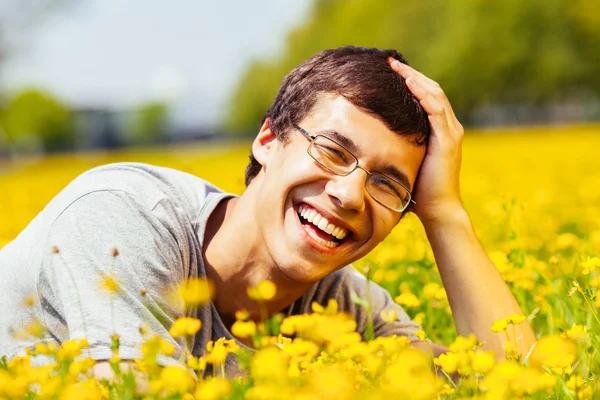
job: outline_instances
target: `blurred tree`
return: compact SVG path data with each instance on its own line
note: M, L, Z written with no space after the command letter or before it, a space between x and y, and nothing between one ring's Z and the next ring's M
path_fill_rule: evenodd
M418 2L400 2L393 0L314 0L312 9L305 23L289 33L284 53L272 59L254 61L242 76L230 102L230 110L226 123L229 131L244 132L256 130L260 119L270 105L285 74L297 65L320 50L350 44L369 47L394 48L403 53L412 65L440 83L445 90L461 120L468 124L475 111L485 106L540 105L572 99L583 101L600 97L600 23L600 13L595 0L543 0L491 2L486 0L422 0Z
M130 141L136 144L149 144L162 142L168 139L169 110L167 104L160 102L150 102L139 106L133 113L132 117L129 121L127 128L127 135Z
M74 143L74 133L69 110L56 99L49 94L35 89L27 89L14 96L0 113L0 124L3 128L9 143L18 150L40 150L51 151L67 149L72 147Z
M31 32L33 27L58 9L63 9L70 5L80 2L80 0L20 0L16 1L0 1L0 74L2 71L2 64L11 54L21 51L25 48L24 44L27 40L27 36ZM13 152L17 149L12 148L12 142L9 138L5 128L0 123L0 157L5 153ZM0 89L0 109L7 100Z

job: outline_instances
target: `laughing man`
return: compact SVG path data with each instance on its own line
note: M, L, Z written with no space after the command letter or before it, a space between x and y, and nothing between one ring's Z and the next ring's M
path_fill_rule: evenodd
M247 188L240 197L225 193L204 180L182 172L143 164L123 163L99 167L81 175L53 199L14 241L0 251L0 353L14 357L36 342L12 336L7 328L20 328L34 318L45 323L45 342L87 337L91 356L99 361L111 358L110 335L116 331L121 337L120 357L124 360L141 358L139 326L148 321L151 330L177 344L174 356L163 363L183 362L186 350L200 356L209 340L232 337L230 330L236 310L247 309L254 318L259 319L257 304L246 296L246 289L268 279L277 285L277 295L267 303L269 313L298 314L308 312L313 301L325 304L332 298L357 320L359 333L365 334L367 313L351 301L351 293L364 294L368 282L349 265L375 249L407 212L414 212L424 225L448 296L458 335L475 334L486 348L501 356L506 337L489 331L494 321L522 311L480 244L460 199L459 184L463 130L439 84L410 67L397 51L346 47L319 53L288 73L252 144L251 162L246 171ZM375 335L404 335L416 341L415 332L419 328L382 288L371 282ZM175 287L187 278L207 276L215 285L215 299L205 307L190 311L164 302L161 296L165 287ZM187 344L168 335L169 324L185 314L202 320L202 330ZM517 327L518 351L524 356L536 339L527 321ZM98 281L112 270L121 287L113 299L98 291ZM23 298L35 292L40 300L27 313L19 306ZM380 311L392 308L399 318L390 324L379 319ZM238 372L234 359L228 359L226 368L229 376ZM110 254L115 246L120 251L117 258ZM96 368L108 368L102 361Z

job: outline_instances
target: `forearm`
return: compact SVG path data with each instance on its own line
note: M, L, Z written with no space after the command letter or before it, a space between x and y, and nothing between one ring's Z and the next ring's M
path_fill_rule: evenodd
M453 314L458 335L466 336L471 333L475 334L487 350L494 350L498 358L502 358L504 354L504 344L508 341L505 333L493 333L490 329L495 320L503 319L513 314L522 314L520 307L506 284L478 241L465 209L459 209L443 219L424 224L427 235L432 247ZM516 326L517 350L524 357L535 341L535 336L529 323L525 322ZM512 340L513 333L509 331Z

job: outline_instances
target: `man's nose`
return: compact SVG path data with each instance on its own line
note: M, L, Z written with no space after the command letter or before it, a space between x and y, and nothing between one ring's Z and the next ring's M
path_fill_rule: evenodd
M341 207L350 210L354 210L360 212L364 211L365 207L365 199L366 193L365 182L367 177L366 172L360 168L356 168L353 172L345 176L334 176L330 179L325 188L328 195L334 199L334 203L338 204Z

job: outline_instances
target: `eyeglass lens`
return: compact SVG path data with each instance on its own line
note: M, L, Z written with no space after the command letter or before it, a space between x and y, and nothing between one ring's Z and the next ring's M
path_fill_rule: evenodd
M319 135L315 137L308 149L310 156L323 167L333 173L344 176L348 175L355 170L358 165L358 161L355 156L334 141L324 136ZM389 208L399 211L405 208L410 200L410 194L405 188L393 180L380 173L373 172L368 175L366 186L366 190L376 201Z

